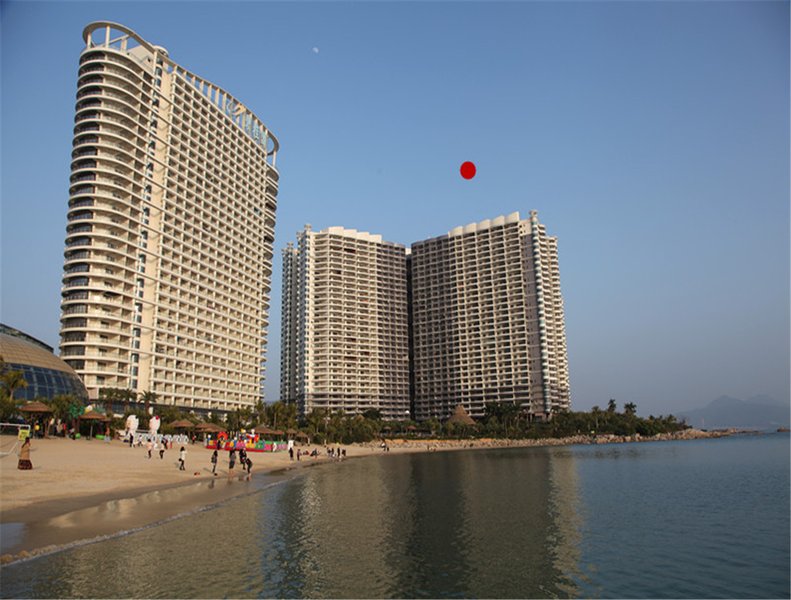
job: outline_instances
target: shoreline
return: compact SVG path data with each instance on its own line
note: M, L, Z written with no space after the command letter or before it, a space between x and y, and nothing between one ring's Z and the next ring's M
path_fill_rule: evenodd
M188 447L188 464L201 464L179 473L169 461L145 457L145 450L118 444L57 439L34 440L33 471L17 471L15 454L0 460L0 524L5 540L0 556L0 564L4 565L57 551L74 545L138 530L203 510L296 476L305 468L342 462L329 458L322 446L308 446L319 449L319 457L290 461L287 453L249 453L254 464L252 477L241 476L241 468L230 479L223 458L218 465L218 476L213 476L208 465L212 451L196 445ZM390 452L384 452L379 442L333 446L346 449L346 460L368 456L447 451L668 441L718 438L739 434L760 432L733 430L707 432L691 429L676 433L651 436L580 435L563 438L522 439L427 440L389 439ZM57 469L58 480L53 480L52 468ZM36 472L37 462L48 465ZM178 453L174 450L168 450L171 458Z

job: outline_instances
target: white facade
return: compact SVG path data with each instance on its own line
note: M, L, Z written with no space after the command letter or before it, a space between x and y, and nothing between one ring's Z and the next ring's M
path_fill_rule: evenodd
M547 419L556 411L569 406L570 398L563 306L560 289L556 238L549 237L534 211L528 220L521 220L518 213L453 229L447 235L412 244L411 270L414 389L415 419L448 418L457 404L461 404L472 417L482 417L488 402L512 402L528 411L534 418Z
M354 414L376 408L385 419L403 419L409 417L409 374L407 312L406 252L404 246L382 241L382 237L335 226L316 233L307 226L298 236L297 246L287 245L283 255L282 337L281 358L281 400L298 403L299 414L308 414L315 408Z
M86 47L80 56L62 297L61 356L79 373L92 398L104 387L156 392L159 402L189 408L229 410L254 404L262 397L263 355L267 329L278 176L275 164L278 142L263 123L228 93L174 63L163 48L150 44L122 25L102 22L89 25L84 32Z

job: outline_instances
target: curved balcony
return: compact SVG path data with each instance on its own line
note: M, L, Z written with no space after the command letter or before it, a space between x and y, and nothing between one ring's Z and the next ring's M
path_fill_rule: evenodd
M81 109L83 110L87 110L91 112L85 112L79 111L75 117L75 124L87 120L97 120L101 117L98 111L92 110L92 107L87 109Z
M98 156L98 148L86 148L88 149L76 150L72 151L72 171L74 168L74 163L81 158L88 157L94 157Z
M103 76L95 75L83 75L78 78L77 88L80 89L81 87L93 85L98 85L104 82Z
M100 125L97 123L93 124L88 124L75 127L73 133L74 137L78 136L85 133L96 133L100 131Z
M79 112L88 109L92 108L96 109L102 106L102 102L101 98L94 98L96 97L83 100L79 100L75 106L75 112Z
M103 60L106 55L102 52L98 50L92 50L90 49L83 52L80 58L79 63L81 65L91 61L98 60Z
M89 134L80 134L75 136L75 138L72 143L73 147L82 146L86 144L96 144L99 140L98 136Z
M88 97L97 96L101 94L101 88L97 86L91 86L93 87L88 87L79 91L75 97L79 100Z
M65 264L67 266L76 261L84 261L91 257L91 252L86 250L82 250L80 251L76 251L66 252L65 260Z

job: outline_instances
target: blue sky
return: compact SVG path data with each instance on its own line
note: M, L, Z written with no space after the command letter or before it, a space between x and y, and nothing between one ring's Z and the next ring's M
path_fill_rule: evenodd
M404 244L446 233L452 227L516 211L537 209L550 234L558 236L574 407L633 401L641 414L671 412L702 405L722 394L789 399L789 2L782 2L265 2L2 2L1 319L57 347L60 287L77 64L83 26L96 19L120 22L168 50L173 60L227 90L254 111L280 138L279 187L266 400L278 399L281 249L306 222L317 228L337 225L369 231ZM458 169L468 159L479 169L471 181L461 179Z

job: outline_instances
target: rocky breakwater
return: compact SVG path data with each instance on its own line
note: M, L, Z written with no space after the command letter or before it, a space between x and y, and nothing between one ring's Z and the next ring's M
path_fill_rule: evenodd
M388 445L392 450L415 451L434 451L482 448L529 447L623 443L689 440L697 439L718 438L743 433L754 433L735 429L711 431L705 431L697 429L685 429L676 432L656 434L652 436L603 434L578 435L559 438L512 439L494 438L458 439L410 439L396 438L387 440ZM358 444L363 447L373 449L379 447L380 443Z

